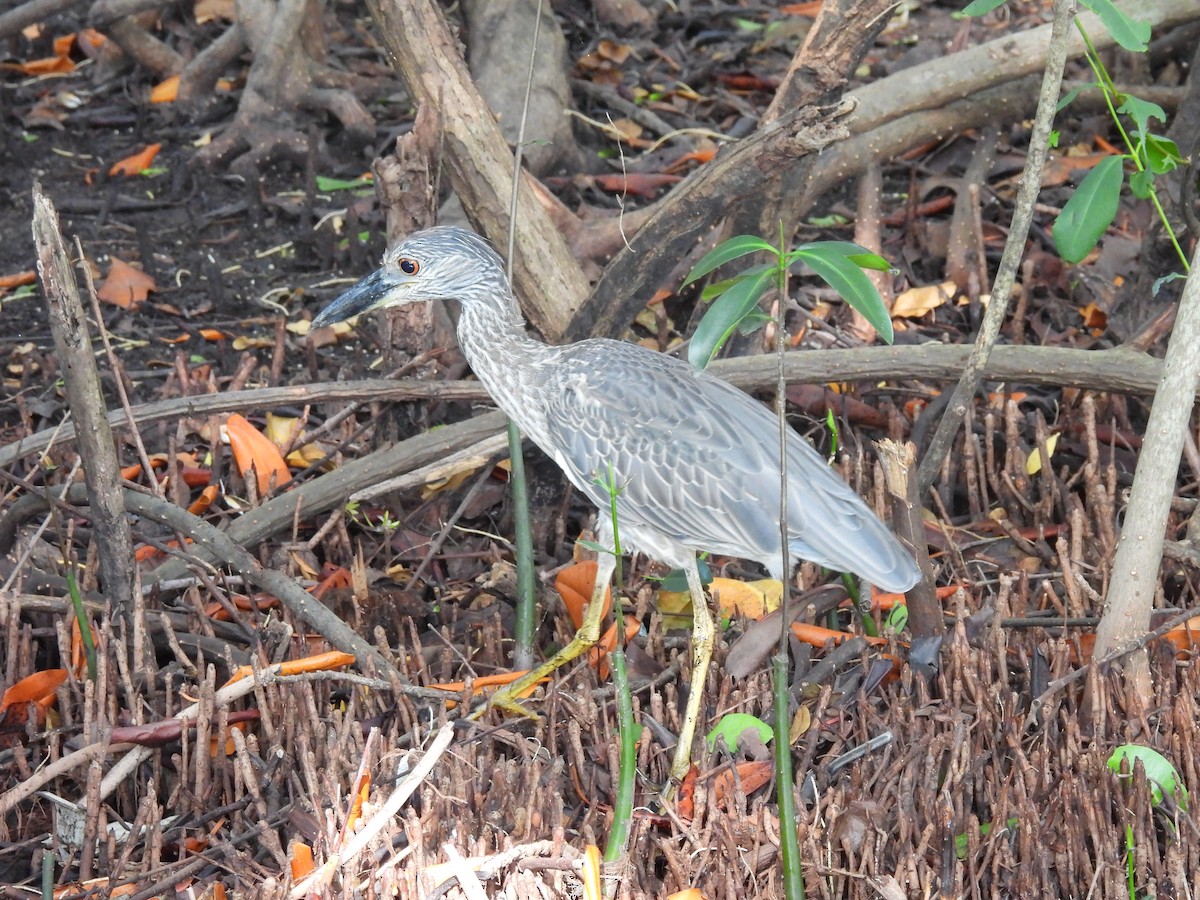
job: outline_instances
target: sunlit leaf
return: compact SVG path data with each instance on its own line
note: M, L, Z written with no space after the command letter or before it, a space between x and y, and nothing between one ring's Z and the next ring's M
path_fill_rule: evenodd
M751 730L763 744L769 743L773 736L772 728L764 721L747 713L729 713L724 715L706 737L707 746L710 751L716 748L718 738L724 739L725 745L732 751L736 751L744 731Z
M1141 762L1151 789L1153 802L1156 806L1161 803L1165 794L1175 796L1177 787L1180 808L1187 809L1188 792L1181 782L1177 769L1166 757L1152 748L1140 745L1127 744L1117 747L1107 761L1108 768L1115 774L1120 774L1123 762L1127 760L1128 770L1133 771L1135 761Z
M1043 464L1040 455L1040 449L1035 447L1027 458L1025 466L1026 473L1029 475L1034 475L1040 472ZM1052 458L1058 441L1059 434L1050 434L1046 440L1046 445L1047 451Z
M790 252L787 257L789 265L796 261L803 261L820 277L825 281L871 325L883 341L890 344L894 338L894 332L888 311L874 284L853 259L861 254L875 256L864 248L848 242L826 241L806 244Z
M892 304L891 315L896 318L918 318L943 305L954 296L956 286L953 281L947 281L940 284L915 287L908 289L897 296Z

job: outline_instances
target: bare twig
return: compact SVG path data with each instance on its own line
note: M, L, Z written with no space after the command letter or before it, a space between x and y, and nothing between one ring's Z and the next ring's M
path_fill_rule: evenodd
M1024 171L1009 233L993 286L990 301L970 357L917 472L919 497L926 495L958 431L983 377L988 358L995 344L1002 326L1032 220L1035 202L1042 183L1042 174L1049 151L1049 142L1067 55L1070 21L1075 11L1075 0L1056 0L1045 70Z

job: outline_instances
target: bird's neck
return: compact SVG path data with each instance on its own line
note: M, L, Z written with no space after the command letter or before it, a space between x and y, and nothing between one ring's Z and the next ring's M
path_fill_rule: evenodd
M555 352L553 348L527 334L525 323L517 311L515 302L506 297L490 297L485 301L463 301L457 330L460 346L473 371L500 408L537 442L545 428L542 406L537 393L541 387L543 363Z

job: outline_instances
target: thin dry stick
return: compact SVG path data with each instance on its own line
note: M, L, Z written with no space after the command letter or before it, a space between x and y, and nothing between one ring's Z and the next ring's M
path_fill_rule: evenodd
M1075 12L1075 0L1056 0L1047 61L1024 172L1009 234L997 272L989 303L974 347L928 449L920 463L917 474L919 497L926 496L953 442L982 379L988 359L999 335L1007 310L1016 276L1032 220L1034 205L1042 183L1042 175L1049 150L1049 142L1065 65L1070 22Z
M162 484L155 476L154 470L133 416L133 411L125 385L122 369L110 342L93 277L91 267L85 263L81 268L84 276L93 313L96 321L98 333L112 372L114 383L122 409L129 425L129 431L151 490L161 499L166 499ZM79 259L85 261L86 257L77 234L74 241Z

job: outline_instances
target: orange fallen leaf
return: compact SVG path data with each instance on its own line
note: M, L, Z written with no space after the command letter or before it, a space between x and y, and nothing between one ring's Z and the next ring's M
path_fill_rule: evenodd
M114 256L107 276L97 292L100 299L126 309L133 310L145 301L151 291L156 291L157 287L152 277Z
M712 784L715 799L718 804L723 804L733 799L738 788L744 796L748 796L756 790L769 782L773 776L773 762L769 760L742 762L733 768L722 771L713 779Z
M79 616L71 616L71 631L70 648L71 668L77 679L84 679L87 675L87 655L79 620ZM99 639L89 622L88 627L91 637L93 646L99 646Z
M591 599L597 570L596 560L586 560L574 564L560 571L555 580L555 588L560 594L573 624L576 629L582 626L586 608ZM605 593L604 606L601 618L608 615L612 604L610 587Z
M1081 156L1063 155L1055 155L1047 163L1044 169L1042 181L1043 187L1047 187L1063 185L1070 180L1073 173L1080 170L1089 170L1093 168L1105 159L1114 154L1103 152Z
M368 798L371 782L370 773L364 770L354 792L352 804L341 832L341 842L354 832L355 826L362 817L363 807Z
M319 599L332 590L351 587L354 578L348 568L338 566L326 575L322 579L311 591L315 597Z
M11 68L24 74L33 76L51 74L64 74L75 70L75 64L68 55L64 54L27 61L23 63L5 64L4 68Z
M600 681L605 681L609 674L610 668L607 656L616 649L617 641L617 623L613 622L593 647L588 650L588 660L590 665L595 668ZM640 622L635 616L625 616L625 643L631 640L640 632Z
M606 191L648 198L653 198L661 187L677 183L682 180L683 176L667 174L643 173L629 173L627 174L599 175L594 178L596 185Z
M307 844L299 841L293 841L290 845L290 867L293 881L298 881L310 875L315 869L314 859L311 847Z
M692 762L680 785L676 807L676 812L683 821L691 823L695 812L695 787L698 776L698 767Z
M713 146L707 149L696 150L683 154L668 165L664 170L668 173L674 173L686 167L690 163L694 162L702 165L710 162L716 157L716 147Z
M174 102L177 98L178 90L180 82L180 75L173 75L166 79L166 80L155 85L151 90L149 99L151 103L167 103Z
M808 2L786 4L780 7L779 11L788 15L797 15L811 18L815 18L821 10L823 4L823 0L808 0Z
M36 283L37 278L35 270L27 270L9 275L0 275L0 290L5 290L32 284Z
M218 497L219 489L218 485L209 484L203 490L197 499L190 504L188 508L189 513L196 516L201 516L208 510Z
M54 702L56 689L67 681L68 673L66 669L46 669L32 674L20 680L8 688L0 699L0 713L13 706L34 703L44 709Z
M107 42L107 37L99 31L93 28L85 28L75 34L76 44L84 54L90 58L94 58L99 49Z
M490 689L506 686L528 674L529 670L520 670L511 672L478 677L472 680L472 695L477 696L484 693ZM460 694L466 687L466 682L458 681L431 684L431 688ZM520 693L518 699L523 699L531 695L537 686L549 680L548 678L543 678ZM453 709L458 705L455 701L447 700L447 709Z
M269 493L271 489L280 487L291 480L290 472L278 447L239 414L231 414L226 421L226 430L239 472L248 481L253 470L260 497Z
M282 676L288 676L319 671L328 671L345 667L354 664L356 659L353 655L340 651L330 651L328 652L275 664L268 668ZM242 666L232 674L224 686L232 684L242 679L253 675L254 668L250 666Z
M162 144L156 143L148 146L136 153L114 163L109 170L109 176L119 175L134 176L139 174L150 167L161 148Z

